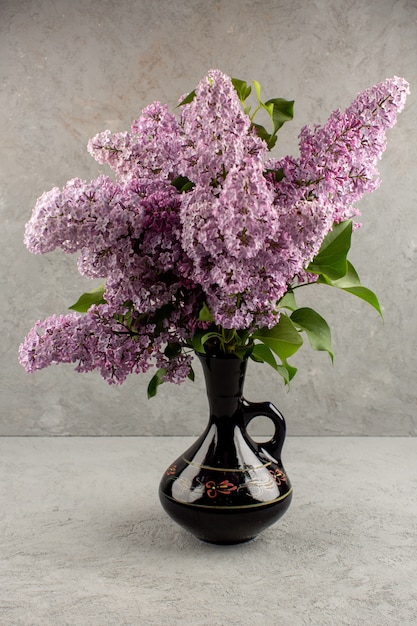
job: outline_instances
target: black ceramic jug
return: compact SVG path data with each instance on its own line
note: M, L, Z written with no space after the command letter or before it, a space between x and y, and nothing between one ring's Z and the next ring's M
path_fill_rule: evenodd
M202 436L167 469L160 483L160 498L163 508L174 520L201 540L219 544L232 544L250 540L279 519L289 507L292 496L292 488L281 461L281 452L286 432L285 421L281 413L269 402L251 403L244 399L242 394L247 362L235 356L214 356L198 355L204 371L210 413L208 426ZM248 435L247 428L252 419L258 416L265 416L271 419L276 429L271 440L265 443L257 443Z

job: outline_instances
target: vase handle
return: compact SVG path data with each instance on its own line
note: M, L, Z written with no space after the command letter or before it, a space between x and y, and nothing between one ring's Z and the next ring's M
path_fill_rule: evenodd
M245 399L243 401L244 417L244 427L246 429L250 422L256 417L264 416L271 419L275 426L275 431L273 437L267 442L259 444L256 442L258 449L263 449L275 459L280 460L282 448L283 446L286 434L286 425L284 417L278 409L270 402L250 402Z

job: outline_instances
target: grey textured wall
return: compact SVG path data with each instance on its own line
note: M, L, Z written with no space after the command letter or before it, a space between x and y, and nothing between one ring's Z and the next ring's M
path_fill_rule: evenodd
M58 366L29 376L17 362L18 345L35 320L64 311L89 284L77 274L75 258L58 253L40 257L31 255L22 244L24 225L39 194L76 176L88 179L102 171L85 150L88 139L101 130L124 131L145 105L156 99L175 105L178 96L193 89L209 68L218 68L231 75L260 82L266 95L296 99L295 120L282 129L277 154L296 153L298 132L304 123L322 123L336 106L346 107L358 92L392 75L404 76L411 84L412 93L396 127L389 132L388 149L380 165L383 183L377 192L361 201L363 228L355 234L352 257L364 283L378 292L384 311L384 325L373 310L351 296L316 287L307 296L332 325L336 359L333 367L326 356L304 348L293 361L300 369L288 395L270 368L251 364L246 389L248 399L274 401L287 417L289 434L417 434L416 399L416 250L417 242L416 183L417 3L413 0L73 0L0 0L1 144L1 295L2 343L0 370L0 435L61 435L198 434L205 423L206 407L200 374L196 383L163 387L155 400L146 401L147 377L132 377L123 387L110 387L95 374L76 374L70 366Z

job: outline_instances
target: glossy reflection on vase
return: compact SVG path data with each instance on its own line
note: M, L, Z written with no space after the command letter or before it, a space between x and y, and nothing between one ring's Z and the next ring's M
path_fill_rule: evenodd
M281 452L285 437L285 420L279 411L269 402L251 403L243 398L243 387L247 362L237 357L220 357L199 355L205 378L210 413L207 428L200 438L166 470L160 485L160 497L163 508L176 522L202 540L219 544L230 544L248 541L277 521L289 507L292 495L291 485L281 461ZM264 443L257 443L248 435L247 428L253 418L266 415L274 423L275 431L271 440Z

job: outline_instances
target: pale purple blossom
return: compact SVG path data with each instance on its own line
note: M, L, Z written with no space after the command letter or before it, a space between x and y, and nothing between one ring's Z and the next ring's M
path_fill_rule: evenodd
M155 323L151 323L148 318L144 320L136 313L127 321L112 308L105 304L91 307L85 315L74 313L66 315L52 316L35 324L20 347L19 356L21 364L30 373L56 363L76 363L75 371L80 372L87 372L97 369L105 380L110 384L122 384L129 374L147 372L152 366L165 367L167 380L177 382L187 377L191 364L191 359L181 354L169 359L163 354L167 342L179 342L191 329L181 328L181 320L175 315L177 326L174 330L171 323L157 332Z
M196 183L205 187L221 184L230 169L240 164L242 160L248 157L256 157L262 163L266 152L266 145L251 130L249 117L244 113L231 80L218 70L211 70L196 88L196 94L192 102L181 107L180 122L183 132L183 144L181 152L180 169L179 173Z
M77 372L96 370L110 383L122 383L130 373L146 372L152 365L162 369L166 381L180 382L188 376L192 360L188 348L194 332L206 324L198 319L201 306L206 303L218 327L251 330L275 325L279 321L278 302L291 286L316 279L305 270L334 224L359 214L355 205L364 193L374 191L379 183L377 164L386 146L385 130L393 126L410 90L404 79L393 77L360 94L345 111L335 110L323 126L305 127L300 132L300 156L266 160L267 144L256 135L249 118L244 112L230 78L214 69L197 86L194 99L180 107L178 118L158 101L146 107L127 133L102 132L89 141L88 150L98 162L112 167L116 180L101 176L89 182L71 179L62 190L55 188L39 197L25 232L25 245L34 253L47 253L59 248L68 253L78 253L78 269L86 277L105 279L104 304L93 305L85 315L53 316L35 324L20 348L20 362L29 372L57 363L75 363ZM176 184L179 179L189 185L183 194ZM167 348L175 346L174 355Z
M285 175L283 180L276 185L277 200L283 199L285 203L297 202L301 198L319 200L323 206L323 214L331 212L332 220L337 223L358 215L359 211L354 205L365 193L374 191L379 185L377 163L386 147L386 138L385 131L396 123L397 115L403 109L409 90L408 83L403 78L393 77L359 94L344 113L338 109L333 112L324 126L304 127L300 133L300 159L285 158L280 161L272 159L266 162L267 167L271 169L283 168Z
M144 325L141 329L140 335L131 336L112 316L103 317L98 309L94 308L82 316L75 313L63 316L53 316L35 324L20 348L20 361L27 371L32 372L56 363L76 363L76 371L85 372L98 369L102 377L110 383L122 383L130 372L144 373L152 366L151 355L148 349L153 328Z
M177 162L181 154L183 132L176 118L168 111L168 106L155 102L144 109L140 118L132 123L131 132L113 133L108 130L98 134L88 142L88 151L101 164L107 163L116 173L119 180L146 179L164 180L171 177L174 171L178 170Z

